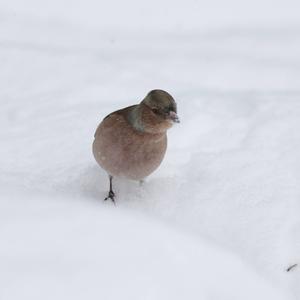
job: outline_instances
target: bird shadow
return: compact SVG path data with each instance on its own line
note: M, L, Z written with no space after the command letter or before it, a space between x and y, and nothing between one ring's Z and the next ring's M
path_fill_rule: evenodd
M118 178L113 178L113 189L116 194L116 204L126 207L148 207L157 206L158 199L162 206L171 195L174 196L172 192L172 188L174 185L174 178L166 177L160 177L156 178L147 178L143 184L136 181L129 180ZM71 192L76 197L92 201L96 201L100 203L103 203L106 196L107 196L109 188L109 181L107 173L96 165L87 165L80 171L76 177L61 186L61 189L69 194Z
M108 174L96 165L92 166L88 166L80 172L77 177L73 179L73 181L69 183L72 190L80 197L88 198L93 200L102 201L107 195L109 188L109 183ZM139 183L133 181L117 178L113 178L113 188L114 192L118 195L124 192L136 194L135 193L139 187Z
M106 195L108 188L108 175L101 169L96 165L92 166L88 166L85 170L84 169L75 181L74 183L79 187L79 194L84 197L90 198L96 200L104 199Z

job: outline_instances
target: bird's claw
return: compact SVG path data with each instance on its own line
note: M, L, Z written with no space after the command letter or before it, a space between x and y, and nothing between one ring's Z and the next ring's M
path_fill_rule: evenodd
M111 190L110 192L109 190L108 196L103 200L105 201L109 199L111 199L114 204L115 202L115 193Z

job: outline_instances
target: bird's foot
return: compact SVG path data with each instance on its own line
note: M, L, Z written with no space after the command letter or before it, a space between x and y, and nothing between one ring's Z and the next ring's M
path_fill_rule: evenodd
M115 202L115 194L111 189L108 194L108 196L103 200L105 201L109 199L111 199L114 204Z

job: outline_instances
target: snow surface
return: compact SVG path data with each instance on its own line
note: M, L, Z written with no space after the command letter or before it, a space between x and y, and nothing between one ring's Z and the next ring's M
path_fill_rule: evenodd
M249 299L300 299L299 266L286 273L286 268L300 261L300 186L300 93L299 86L300 64L300 41L299 4L295 1L253 1L245 3L234 1L166 1L162 4L157 0L148 3L134 0L123 2L73 1L1 0L0 5L0 227L0 299ZM137 183L116 180L117 206L102 201L107 192L108 182L105 174L92 158L91 145L96 126L107 113L138 102L152 88L161 88L170 92L177 101L181 123L170 131L167 155L160 169L152 175L141 188Z

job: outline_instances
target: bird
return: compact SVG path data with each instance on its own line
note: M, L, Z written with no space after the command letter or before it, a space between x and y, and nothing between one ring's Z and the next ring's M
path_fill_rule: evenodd
M115 194L113 190L113 178L117 177L140 181L141 182L159 167L165 155L167 147L167 131L175 123L180 122L177 112L177 105L173 97L166 91L160 89L156 89L150 91L140 103L113 112L107 115L98 126L95 132L92 150L96 162L107 172L109 180L109 191L107 196L104 200L110 199L115 203Z

